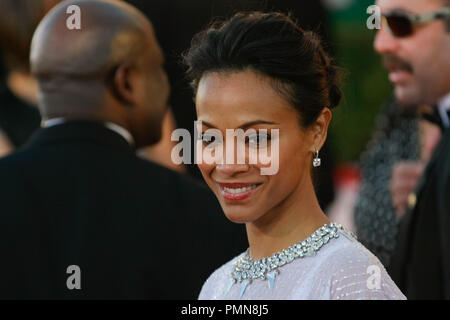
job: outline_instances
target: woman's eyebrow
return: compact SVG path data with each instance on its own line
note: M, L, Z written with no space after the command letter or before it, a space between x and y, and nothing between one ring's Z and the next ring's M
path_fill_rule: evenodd
M245 129L254 125L262 124L266 124L273 125L278 124L276 123L271 121L261 120L254 120L256 121L252 121L242 124L244 125L239 126L239 128Z
M271 121L261 120L256 120L248 122L247 122L239 126L238 128L245 129L249 127L254 125L263 124L276 125L277 123ZM199 120L205 125L208 127L212 128L216 128L217 127L212 124L211 124L203 120Z
M197 120L201 122L201 124L211 128L216 128L215 126L203 120Z

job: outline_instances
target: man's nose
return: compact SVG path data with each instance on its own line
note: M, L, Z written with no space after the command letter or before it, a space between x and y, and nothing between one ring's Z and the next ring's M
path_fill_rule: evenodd
M374 41L374 49L380 54L390 53L394 53L397 51L399 43L398 39L393 36L387 28L387 27L383 26L380 30L377 31Z

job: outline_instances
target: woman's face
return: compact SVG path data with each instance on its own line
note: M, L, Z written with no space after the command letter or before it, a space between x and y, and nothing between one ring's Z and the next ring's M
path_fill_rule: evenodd
M259 161L255 164L249 164L247 151L245 164L236 164L236 157L233 164L226 164L231 161L224 159L213 164L199 163L198 165L204 178L217 197L228 219L234 222L245 223L254 222L268 216L268 212L277 207L281 208L292 200L301 189L302 182L310 178L310 172L312 155L315 149L312 129L302 129L299 124L299 113L278 93L271 86L269 79L252 71L240 71L242 72L218 73L213 72L205 74L199 82L196 98L196 104L198 120L202 122L202 134L208 129L217 129L221 131L223 136L223 152L225 156L226 130L241 128L245 131L249 129L266 129L268 136L267 146L271 159L277 150L273 148L275 144L274 129L278 129L279 159L278 173L271 175L261 175L261 169L268 166ZM255 147L246 141L246 150ZM209 143L204 140L203 149Z

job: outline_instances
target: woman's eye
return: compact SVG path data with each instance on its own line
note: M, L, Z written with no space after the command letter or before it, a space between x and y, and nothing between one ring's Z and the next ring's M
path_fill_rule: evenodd
M213 135L209 135L203 134L201 139L203 143L208 144L213 143L211 142L215 141L215 137Z
M265 141L266 141L266 143L270 140L270 136L268 134L262 133L258 133L260 134L248 136L248 141L250 145L258 145Z
M248 142L251 144L258 144L258 136L256 135L252 136L249 136L248 138Z

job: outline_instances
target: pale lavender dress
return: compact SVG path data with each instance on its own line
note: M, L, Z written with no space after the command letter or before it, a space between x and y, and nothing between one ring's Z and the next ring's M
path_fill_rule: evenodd
M231 275L234 264L244 253L236 257L215 271L204 284L199 297L200 300L214 299L225 300L243 299L248 300L293 300L298 299L302 300L311 299L315 300L344 299L353 299L376 300L380 299L393 300L402 300L406 299L387 273L385 269L378 259L356 240L339 230L339 237L332 239L319 250L316 255L297 259L278 268L279 273L274 282L273 287L269 289L268 280L254 279L245 289L240 297L242 286L239 282L230 287Z

